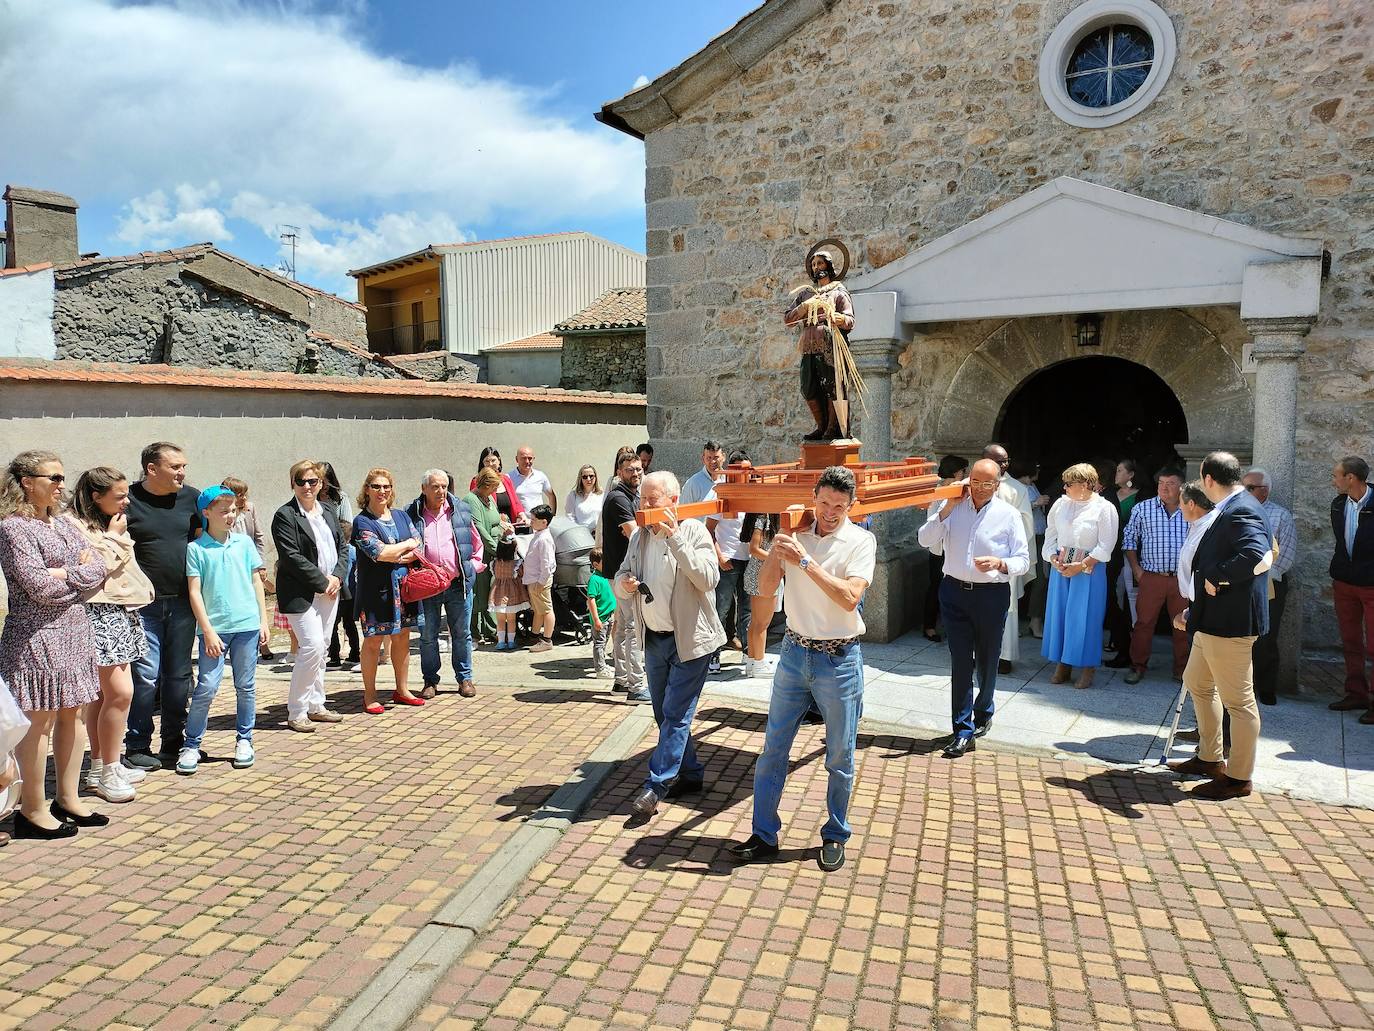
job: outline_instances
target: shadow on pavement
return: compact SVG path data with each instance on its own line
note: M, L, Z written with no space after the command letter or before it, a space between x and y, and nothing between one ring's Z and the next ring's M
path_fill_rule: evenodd
M1050 777L1045 780L1048 785L1080 792L1087 798L1107 810L1128 819L1143 819L1146 815L1141 806L1172 806L1187 798L1187 794L1179 789L1177 781L1167 774L1154 775L1144 772L1106 770L1080 778Z
M569 702L573 703L611 705L622 707L629 711L631 706L623 697L612 693L608 684L605 693L580 690L549 688L539 688L514 692L511 697L518 701L533 704L552 704Z

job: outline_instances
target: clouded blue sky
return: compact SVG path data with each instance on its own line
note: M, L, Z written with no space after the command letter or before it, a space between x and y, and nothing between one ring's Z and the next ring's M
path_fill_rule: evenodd
M80 203L80 249L110 254L210 240L253 261L273 267L283 258L278 232L283 222L301 226L297 263L300 279L352 296L345 270L438 242L582 228L643 250L642 144L593 121L595 109L682 61L757 5L757 0L583 0L510 0L496 5L440 0L60 0L0 0L0 79L26 86L0 91L0 125L7 126L3 181L71 193Z

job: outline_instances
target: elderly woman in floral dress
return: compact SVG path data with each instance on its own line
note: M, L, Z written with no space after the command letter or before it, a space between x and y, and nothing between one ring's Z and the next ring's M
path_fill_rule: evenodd
M65 479L62 462L55 453L34 450L21 453L9 463L0 479L0 566L9 590L9 609L0 638L0 675L32 725L16 750L23 786L22 800L14 818L16 839L54 839L74 836L80 828L107 825L108 817L91 812L78 795L85 748L81 717L82 707L98 698L100 690L94 633L81 596L103 584L108 570L74 521L60 515ZM50 736L54 752L58 798L46 808L45 771Z

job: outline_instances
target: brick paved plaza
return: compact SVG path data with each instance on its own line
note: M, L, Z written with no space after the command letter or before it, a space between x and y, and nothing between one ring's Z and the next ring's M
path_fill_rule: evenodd
M724 850L749 832L751 767L761 740L762 716L707 699L696 730L712 782L703 798L666 804L647 826L629 827L623 813L641 778L648 740L611 775L583 818L556 845L406 1025L428 1028L1051 1028L1055 1029L1374 1027L1374 812L1266 796L1206 807L1186 799L1170 778L984 749L954 765L938 758L925 738L862 735L848 865L824 876L813 861L823 814L825 776L819 729L802 729L784 802L784 851L777 861L736 870ZM469 702L447 693L426 709L361 717L355 676L330 684L349 720L308 737L282 730L284 677L260 681L259 763L249 772L211 761L194 778L155 775L138 801L114 810L115 824L60 846L15 841L0 854L0 1027L322 1027L336 1016L630 711L564 662L481 656L488 677L507 681ZM227 691L218 701L207 748L219 760L233 746Z

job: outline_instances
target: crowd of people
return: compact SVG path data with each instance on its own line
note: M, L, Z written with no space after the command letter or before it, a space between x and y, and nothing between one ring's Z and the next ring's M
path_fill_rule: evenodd
M310 734L344 719L327 704L325 671L359 671L366 715L388 711L377 689L379 669L391 668L393 707L425 706L439 691L446 643L458 695L475 697L474 647L514 650L525 635L534 654L553 647L556 493L526 445L508 473L496 448L484 448L464 494L451 472L430 468L407 505L388 469L372 467L350 500L330 462L301 459L287 470L291 497L270 518L274 568L247 483L232 477L202 491L188 485L185 449L162 441L144 448L137 482L109 466L86 470L70 491L59 455L27 451L12 459L0 480L0 565L10 592L0 657L15 758L0 753L0 815L15 802L15 836L56 840L110 822L83 798L82 785L107 803L129 802L151 769L197 773L212 703L228 665L236 695L234 767L254 765L255 666L269 660L273 620L291 635L286 727ZM938 464L941 480L966 486L962 498L933 506L918 536L931 555L925 636L949 641L952 669L950 759L966 754L993 723L995 678L1019 659L1022 610L1057 682L1089 688L1108 642L1129 686L1145 675L1157 619L1166 611L1174 627L1171 671L1192 694L1197 712L1198 754L1175 769L1208 778L1194 795L1221 799L1249 793L1260 702L1274 705L1278 628L1297 541L1292 515L1268 498L1269 476L1222 452L1208 456L1192 484L1171 465L1155 472L1153 495L1144 497L1131 460L1065 468L1058 498L1039 492L1035 466L1013 466L1005 448L992 443L976 462L948 455ZM734 635L747 673L773 680L768 727L756 773L753 835L735 850L742 862L777 852L778 806L793 737L803 720L824 721L830 781L819 862L827 871L842 865L863 684L862 599L874 572L876 539L848 516L857 491L852 472L836 466L819 477L809 528L784 533L778 513L717 513L678 520L678 507L714 498L726 466L749 458L707 440L700 470L680 485L671 471L654 470L651 445L617 451L605 489L594 465L582 465L561 506L562 516L596 536L586 607L594 674L633 702L650 702L660 735L632 813L647 820L665 798L701 790L706 776L689 734L699 694ZM1366 710L1360 722L1374 723L1366 664L1374 638L1374 503L1364 460L1347 456L1334 469L1332 577L1347 666L1346 694L1332 708ZM777 660L766 655L767 630L781 611L787 624ZM409 686L410 636L419 632L420 690ZM43 784L51 745L57 795L49 804Z

